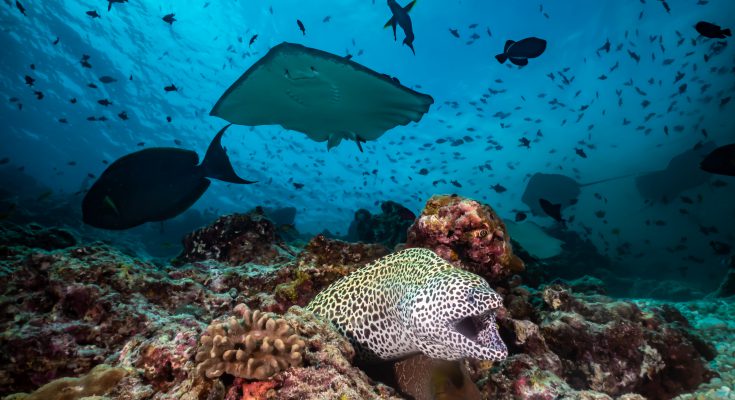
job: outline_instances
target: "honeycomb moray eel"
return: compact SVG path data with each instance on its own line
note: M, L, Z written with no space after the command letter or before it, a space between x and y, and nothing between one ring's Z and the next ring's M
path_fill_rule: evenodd
M369 362L395 359L420 352L432 358L447 360L458 360L464 358L499 361L507 357L507 348L498 334L494 310L502 305L502 298L479 276L453 266L428 249L411 248L388 255L339 280L317 295L307 307L319 317L332 323L355 346L359 360Z

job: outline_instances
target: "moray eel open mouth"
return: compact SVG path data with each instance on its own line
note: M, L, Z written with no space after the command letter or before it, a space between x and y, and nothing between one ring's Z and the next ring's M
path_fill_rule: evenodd
M497 326L495 320L494 310L490 310L479 315L467 316L456 321L452 325L455 331L459 333L468 339L482 346L491 346L496 343L492 340L498 335L497 330Z

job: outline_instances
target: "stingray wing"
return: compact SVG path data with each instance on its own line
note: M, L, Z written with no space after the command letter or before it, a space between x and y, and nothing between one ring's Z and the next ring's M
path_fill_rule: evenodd
M393 127L419 121L433 102L432 97L412 90L402 85L398 81L345 58L326 52L291 43L283 43L276 46L252 66L223 94L210 113L235 124L252 126L263 125L280 125L285 128L305 133L314 141L325 141L333 134L366 140L374 140Z

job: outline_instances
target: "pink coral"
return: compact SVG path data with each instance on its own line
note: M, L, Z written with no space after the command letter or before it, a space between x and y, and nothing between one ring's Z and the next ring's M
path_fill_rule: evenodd
M407 243L407 247L422 247L432 249L441 257L453 264L481 275L493 283L523 270L523 262L513 254L510 240L503 222L490 207L473 200L447 195L443 196L433 196L427 203L421 215L410 228Z

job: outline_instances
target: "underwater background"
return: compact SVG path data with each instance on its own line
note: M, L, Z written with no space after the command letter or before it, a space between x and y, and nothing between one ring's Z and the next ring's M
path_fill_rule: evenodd
M395 42L387 22L392 12L383 0L297 1L285 0L79 1L4 0L0 7L0 93L0 222L4 225L3 276L8 281L3 303L6 337L15 329L10 302L21 296L16 271L42 245L32 236L62 227L77 250L46 248L55 251L87 251L87 245L111 249L111 265L132 265L123 274L148 265L155 275L189 262L197 244L181 239L220 217L264 208L275 237L289 244L266 257L237 259L275 268L319 247L314 235L324 241L380 243L391 252L407 240L406 232L433 195L452 194L488 205L506 223L515 249L527 266L523 283L535 286L592 275L609 296L632 299L640 307L660 307L660 301L693 301L672 306L692 321L712 315L701 330L727 358L709 366L733 379L732 300L721 289L735 262L735 182L731 176L704 173L697 162L717 147L735 142L735 101L735 54L730 37L715 39L701 36L694 27L699 20L735 28L735 2L729 0L549 1L421 0L411 10L415 54L401 42L405 34L399 26ZM145 148L170 147L194 150L202 160L212 139L228 122L209 113L228 87L268 51L282 42L296 43L343 57L400 81L401 85L433 97L433 103L421 120L388 130L383 136L357 145L348 139L328 151L326 143L278 126L230 126L221 141L238 176L258 183L241 185L215 180L194 205L176 217L124 230L102 230L82 223L82 198L112 161ZM563 224L521 199L535 173L563 174L582 184L576 203L562 205ZM59 376L78 376L90 370L91 360L84 368L54 369L15 365L9 370L39 372L32 384L19 384L13 372L0 373L0 394L31 390ZM545 39L545 51L522 67L496 61L508 41L529 37ZM699 382L682 390L614 390L603 385L591 388L615 397L630 392L665 399L696 389ZM681 153L696 154L694 161L655 176L651 185L637 179L663 169ZM344 265L375 260L386 252L349 248L341 252L366 254ZM200 324L231 310L221 305L193 314ZM155 389L137 398L165 398L174 384L149 382ZM304 273L281 274L273 285L304 281ZM732 398L725 381L703 398ZM537 194L547 199L563 195L564 188L551 186ZM199 269L188 278L211 284L210 273ZM361 209L380 222L360 228ZM315 293L332 282L323 282L295 292ZM290 304L304 305L310 300L291 294ZM590 388L559 373L575 389ZM265 311L285 312L286 307L266 307L257 302ZM262 229L258 217L245 229ZM252 245L269 247L268 241L260 237ZM69 318L78 320L87 312L73 311ZM511 398L531 398L518 389ZM525 223L542 229L521 230ZM185 300L196 304L202 295ZM20 244L24 251L7 250Z

